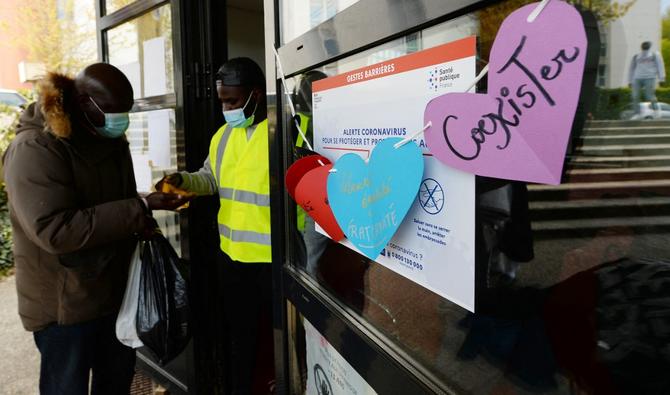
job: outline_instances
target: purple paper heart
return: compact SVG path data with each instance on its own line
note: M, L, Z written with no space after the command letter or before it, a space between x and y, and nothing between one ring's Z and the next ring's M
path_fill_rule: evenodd
M427 105L423 120L433 124L425 133L428 148L440 161L452 167L479 175L508 179L553 184L560 183L566 149L579 97L586 56L587 41L582 18L574 7L562 1L552 0L532 23L526 20L539 3L530 4L517 10L507 17L501 26L491 51L488 78L488 94L450 93L434 99Z

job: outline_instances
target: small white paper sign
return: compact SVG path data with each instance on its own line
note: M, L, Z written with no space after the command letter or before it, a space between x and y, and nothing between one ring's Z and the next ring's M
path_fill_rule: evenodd
M126 64L117 66L125 75L128 79L131 84L133 91L133 98L137 99L142 97L141 81L140 62L133 62Z
M131 154L134 170L135 180L136 178L137 191L140 193L146 193L151 192L152 186L152 170L149 157L148 155L136 154Z
M159 110L153 111L147 113L148 140L149 154L149 158L157 168L165 169L171 167L170 110Z
M144 97L158 96L167 94L166 64L165 59L165 37L158 37L143 42L144 53L143 57L144 73Z

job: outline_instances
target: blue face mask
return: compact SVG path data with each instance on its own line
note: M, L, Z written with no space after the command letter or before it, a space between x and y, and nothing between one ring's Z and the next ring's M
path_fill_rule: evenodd
M93 99L89 97L90 99L99 111L104 114L105 122L104 126L99 127L93 124L99 135L108 138L119 138L123 136L128 128L129 124L129 115L127 112L123 113L105 113L97 104Z
M253 124L255 116L255 112L257 108L258 102L255 106L251 116L247 118L244 113L244 110L248 104L254 92L251 92L244 106L241 108L226 111L222 111L227 124L234 128L245 128Z

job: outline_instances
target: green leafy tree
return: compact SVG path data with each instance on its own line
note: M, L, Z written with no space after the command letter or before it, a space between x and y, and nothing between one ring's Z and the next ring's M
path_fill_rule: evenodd
M97 54L95 31L94 2L89 0L23 0L19 5L16 21L4 21L0 27L3 36L8 37L14 45L26 51L27 61L43 63L47 70L71 74L77 72L85 65L96 60Z
M626 14L631 7L635 4L637 0L632 0L616 2L609 0L569 0L569 2L579 7L592 11L596 17L601 23L605 24L617 19Z
M12 235L7 204L7 195L3 187L0 186L0 277L6 275L8 271L10 271L13 266L12 241Z
M482 56L486 59L488 59L490 49L501 24L506 17L518 8L530 3L536 2L536 0L510 0L490 6L484 9L478 13L480 25L480 37L482 48ZM602 24L607 24L625 15L631 7L635 4L637 0L630 0L618 2L613 2L610 0L568 0L568 2L582 9L589 10L594 13L598 21Z
M20 111L15 108L0 104L0 156L2 155L13 138L16 125L19 117ZM0 170L0 184L2 181L2 173ZM0 165L1 167L1 160Z
M0 277L4 276L13 266L12 243L12 235L8 209L7 204L7 196L2 178L2 166L0 161ZM5 106L0 106L0 158L14 136L14 132L18 118L19 113L16 109Z

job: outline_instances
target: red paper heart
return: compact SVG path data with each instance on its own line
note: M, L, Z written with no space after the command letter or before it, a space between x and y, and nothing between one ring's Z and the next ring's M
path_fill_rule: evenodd
M331 163L328 159L320 155L310 155L294 162L287 170L285 178L285 186L290 196L295 200L295 191L296 187L304 175L311 170L317 167L321 166L321 164L326 165Z
M330 168L334 167L330 163L325 166L319 166L306 173L298 183L295 189L295 200L305 211L309 215L319 224L334 241L338 241L344 238L344 233L338 225L328 202L327 193L327 180Z

